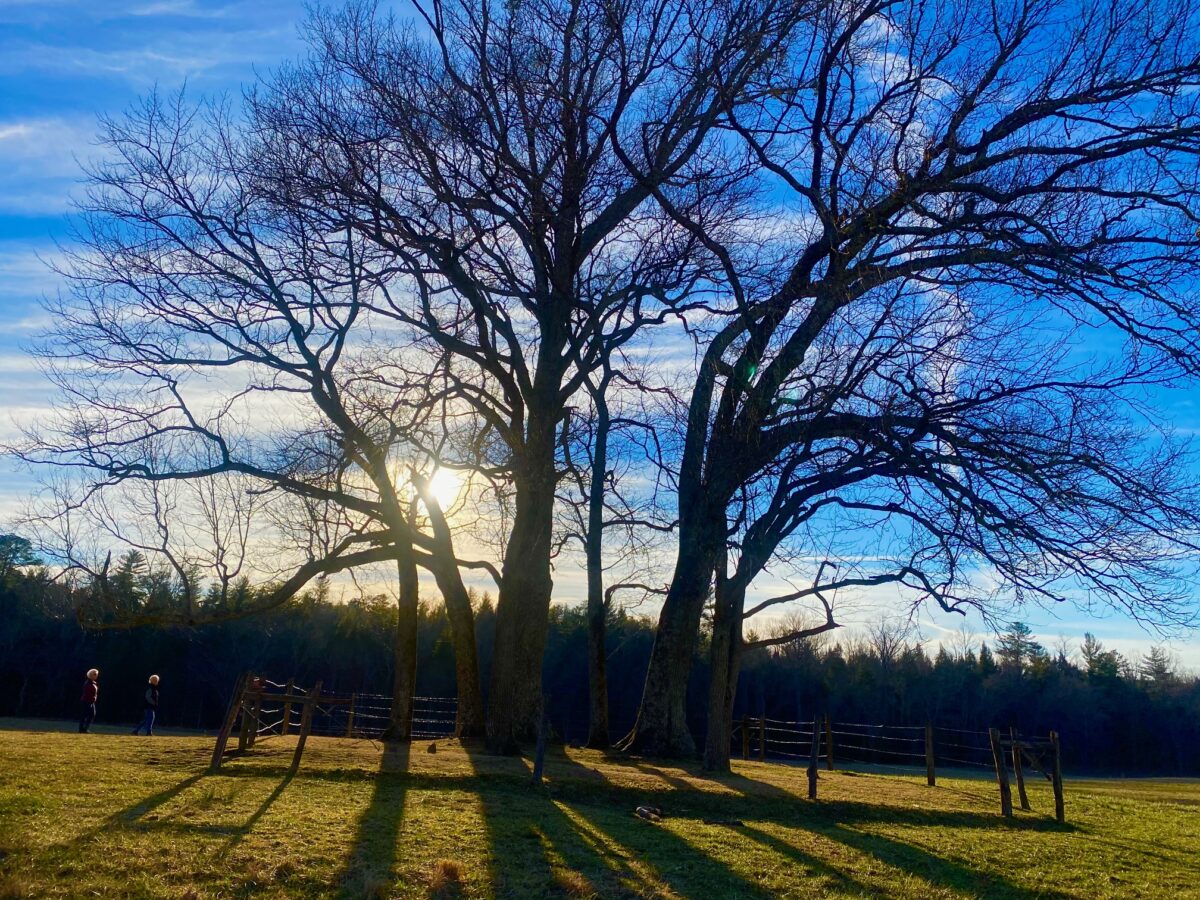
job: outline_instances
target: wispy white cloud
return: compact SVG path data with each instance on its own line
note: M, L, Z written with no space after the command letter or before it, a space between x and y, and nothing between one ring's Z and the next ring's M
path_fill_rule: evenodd
M190 35L174 32L169 40L140 46L100 49L33 42L21 42L8 46L0 56L0 75L46 73L58 77L90 76L119 79L138 89L146 89L160 83L176 84L188 80L202 80L211 71L233 66L249 68L259 55L261 46L286 40L292 33L290 27L237 32L220 37L202 34Z
M208 7L201 6L192 0L159 0L159 2L152 2L133 6L126 9L123 14L134 17L181 16L190 18L213 19L226 17L233 8L232 6Z
M0 212L28 215L57 215L69 209L73 190L81 175L80 162L96 155L99 149L95 141L96 123L90 119L44 118L28 118L23 120L0 122Z
M54 293L61 284L60 276L52 269L63 260L63 252L52 243L36 244L25 242L1 242L0 247L0 283L4 286L0 297L0 330L7 334L14 330L27 330L45 321L36 302L42 296ZM3 165L3 157L0 153L0 165Z

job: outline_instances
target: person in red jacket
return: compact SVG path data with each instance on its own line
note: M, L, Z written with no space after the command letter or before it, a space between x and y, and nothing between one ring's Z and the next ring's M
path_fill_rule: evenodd
M97 681L99 673L97 669L93 668L88 670L80 698L81 708L79 727L79 733L88 733L96 715L96 705L98 697L98 685Z

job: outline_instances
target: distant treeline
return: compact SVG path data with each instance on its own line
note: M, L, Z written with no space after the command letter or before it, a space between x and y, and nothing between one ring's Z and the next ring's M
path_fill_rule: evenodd
M800 641L747 656L734 714L803 721L828 713L835 721L889 724L933 724L948 728L1017 727L1029 734L1060 731L1067 770L1141 774L1200 775L1200 681L1174 672L1168 655L1156 649L1139 661L1127 660L1090 639L1070 654L1046 651L1019 625L989 645L928 651L888 630L854 641ZM389 693L396 608L383 597L334 603L321 585L274 613L191 630L140 629L87 632L75 622L76 597L37 568L7 566L0 576L0 716L74 717L84 671L93 665L101 670L100 722L134 723L145 682L151 672L162 676L161 723L195 729L216 728L237 675L246 669L308 685L320 678L331 691ZM587 736L586 622L582 608L553 608L544 672L549 714L557 738L574 743ZM652 620L617 612L609 625L609 684L614 735L623 734L635 716L654 634ZM454 662L442 607L423 603L420 616L418 694L454 697ZM707 647L699 648L689 699L693 731L700 736L704 725ZM496 613L490 596L476 596L478 638L486 682ZM138 590L166 590L168 586L143 583Z

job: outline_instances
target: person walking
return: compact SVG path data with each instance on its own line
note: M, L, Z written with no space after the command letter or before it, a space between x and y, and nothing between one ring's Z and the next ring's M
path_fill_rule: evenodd
M85 681L80 698L81 712L79 727L79 733L89 733L96 716L96 706L98 698L98 669L92 668L87 671Z
M153 736L153 729L159 702L159 687L160 677L156 674L149 676L149 685L144 694L144 708L143 719L131 734L137 735L144 729L148 736Z

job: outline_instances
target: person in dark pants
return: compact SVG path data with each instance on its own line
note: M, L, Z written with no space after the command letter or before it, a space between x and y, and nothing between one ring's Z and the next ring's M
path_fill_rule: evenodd
M143 719L131 734L137 735L144 729L147 735L153 735L153 729L159 702L159 676L156 674L149 677L149 685L144 694L144 708Z
M88 733L96 715L96 705L98 697L98 685L97 681L99 673L97 669L93 668L88 670L80 698L81 710L79 733Z

